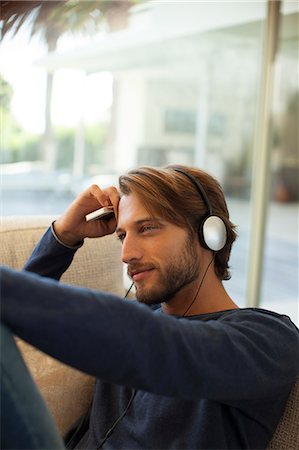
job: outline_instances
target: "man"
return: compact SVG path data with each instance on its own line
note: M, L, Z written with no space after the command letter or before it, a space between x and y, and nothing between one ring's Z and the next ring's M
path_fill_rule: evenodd
M239 309L223 287L222 280L229 278L228 265L231 247L236 237L220 186L211 176L197 169L180 166L171 166L163 169L140 168L120 177L118 190L114 186L103 190L94 185L81 194L39 242L22 274L2 268L2 321L17 335L59 359L98 378L90 413L67 440L68 448L93 449L260 449L265 447L273 435L299 368L297 356L299 345L298 330L287 317L263 310L249 308ZM44 277L59 279L86 237L99 237L115 231L122 244L122 259L135 286L138 302L121 300L111 295L63 285ZM87 222L85 215L106 205L113 205L116 217ZM50 437L58 449L63 446ZM39 427L35 422L30 431Z

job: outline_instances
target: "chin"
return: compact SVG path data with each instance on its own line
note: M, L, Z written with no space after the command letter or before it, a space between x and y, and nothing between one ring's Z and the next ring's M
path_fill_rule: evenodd
M160 304L161 302L161 295L157 295L157 293L152 292L138 292L138 289L136 289L136 297L139 302L144 304L151 305Z
M136 297L139 302L144 304L151 305L155 305L168 302L172 299L175 294L175 292L171 292L163 293L162 291L156 292L138 292L138 288L136 291Z

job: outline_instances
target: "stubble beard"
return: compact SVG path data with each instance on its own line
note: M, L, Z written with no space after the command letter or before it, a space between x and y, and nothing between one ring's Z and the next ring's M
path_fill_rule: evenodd
M190 233L187 237L184 246L175 259L168 264L161 271L161 267L155 269L160 271L160 276L156 286L151 286L148 288L143 288L142 283L136 286L136 297L139 302L150 305L165 303L169 302L180 290L192 282L198 277L200 269L200 264L199 257L194 244L194 236Z

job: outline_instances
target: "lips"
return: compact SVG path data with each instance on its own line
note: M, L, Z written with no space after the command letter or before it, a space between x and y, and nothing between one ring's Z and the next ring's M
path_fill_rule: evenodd
M135 282L136 281L138 281L144 278L155 268L151 267L148 267L148 266L146 267L142 267L131 269L133 268L129 268L127 272L128 272L128 276Z

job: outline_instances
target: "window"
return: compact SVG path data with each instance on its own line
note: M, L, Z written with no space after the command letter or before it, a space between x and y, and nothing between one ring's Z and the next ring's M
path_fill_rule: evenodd
M118 174L134 166L143 164L160 165L179 163L201 167L217 177L224 189L233 221L238 225L239 237L233 249L231 261L232 278L225 286L240 306L246 305L250 242L251 187L254 171L252 158L256 128L264 30L267 11L267 2L220 2L153 2L132 7L127 18L128 28L114 33L101 32L99 36L73 39L62 37L58 42L58 52L48 56L35 39L27 44L28 30L12 39L7 36L1 46L2 95L5 100L5 135L1 142L1 161L3 195L2 214L59 214L77 193L93 181L105 185L116 182ZM298 171L298 11L287 1L282 8L279 45L276 69L271 142L272 154L272 179L262 295L262 305L289 311L293 319L298 297L298 257ZM53 131L51 145L46 148L43 134L46 78L46 67L54 74L52 119Z

